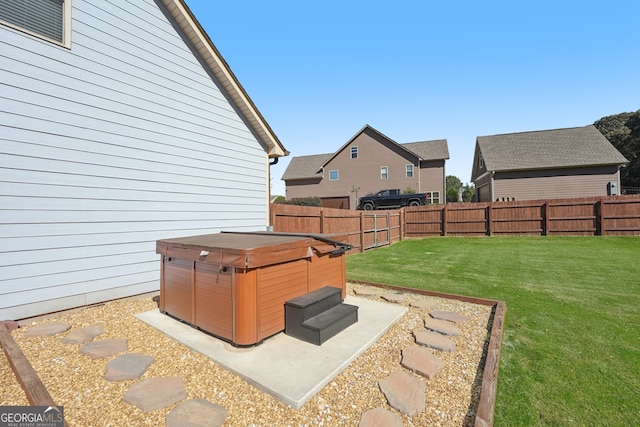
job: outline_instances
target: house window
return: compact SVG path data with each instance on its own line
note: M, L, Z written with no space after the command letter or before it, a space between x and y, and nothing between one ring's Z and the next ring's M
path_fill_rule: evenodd
M482 155L480 155L479 158L479 168L483 168L484 166L484 160Z
M337 170L330 170L329 173L329 180L332 181L339 180L339 171Z
M428 192L426 193L427 203L430 204L439 204L440 202L440 193L437 191L433 192Z
M380 175L381 179L388 179L388 166L381 166L380 171Z
M357 159L358 157L358 148L357 146L353 146L352 148L351 146L351 159Z
M414 165L412 164L407 164L406 167L406 178L413 178L414 172Z
M70 47L71 7L71 0L0 0L0 21L5 24L28 33L65 46Z

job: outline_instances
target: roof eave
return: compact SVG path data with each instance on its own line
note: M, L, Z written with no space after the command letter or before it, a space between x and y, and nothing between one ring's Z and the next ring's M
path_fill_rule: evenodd
M284 147L237 79L226 62L196 18L183 0L161 0L164 5L203 59L211 71L220 82L261 141L269 158L285 156L291 154Z
M301 177L302 176L292 177L287 177L283 176L280 180L287 181L295 181L308 180L322 178L322 173L318 173L316 174L311 176L307 176Z
M590 167L611 166L616 166L620 167L624 165L629 162L622 163L616 162L609 162L605 163L581 164L572 165L558 166L544 166L534 167L536 166L529 167L511 168L495 169L491 169L487 168L487 171L495 173L504 172L530 171L535 170L546 170L563 169L586 168Z

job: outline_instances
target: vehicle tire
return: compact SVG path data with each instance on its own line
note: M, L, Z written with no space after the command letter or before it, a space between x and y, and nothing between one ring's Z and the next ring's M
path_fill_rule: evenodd
M365 203L363 207L364 210L374 210L374 207L372 203Z
M420 205L419 201L415 200L413 200L409 202L409 206L418 206Z

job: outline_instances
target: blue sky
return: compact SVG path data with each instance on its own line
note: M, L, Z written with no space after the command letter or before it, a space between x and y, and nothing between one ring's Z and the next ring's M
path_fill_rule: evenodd
M567 0L509 1L404 1L299 1L237 1L185 0L269 124L291 155L272 167L272 194L285 194L282 176L291 157L335 152L367 123L398 143L440 139L448 140L450 159L446 164L446 173L469 183L476 136L590 125L603 116L640 109L640 2L636 0L582 1Z

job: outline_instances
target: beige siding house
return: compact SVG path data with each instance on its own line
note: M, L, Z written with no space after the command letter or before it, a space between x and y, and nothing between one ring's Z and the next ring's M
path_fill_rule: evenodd
M359 197L386 189L412 190L419 193L428 193L431 203L445 203L445 162L449 157L447 140L439 140L399 144L368 125L366 125L334 153L293 157L282 178L285 182L287 200L311 197L321 198L323 206L347 209L355 209Z
M525 200L601 196L617 194L620 184L619 168L629 162L593 125L583 127L539 131L477 137L471 180L475 183L477 201Z

